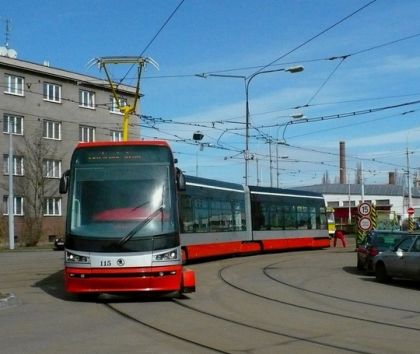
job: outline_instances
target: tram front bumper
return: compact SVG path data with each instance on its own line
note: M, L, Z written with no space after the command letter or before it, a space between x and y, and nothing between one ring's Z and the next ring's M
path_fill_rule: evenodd
M67 292L74 293L90 293L94 292L98 293L102 292L106 293L125 292L164 292L181 291L183 286L183 270L181 265L173 266L148 267L122 268L85 268L65 267L65 288Z

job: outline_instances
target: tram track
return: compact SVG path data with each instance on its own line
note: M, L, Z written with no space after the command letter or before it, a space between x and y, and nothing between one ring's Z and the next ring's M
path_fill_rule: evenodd
M196 348L207 349L219 353L226 354L230 354L230 352L222 350L219 348L209 346L190 339L185 336L182 336L175 334L151 324L145 321L135 317L126 312L119 309L114 305L109 303L104 303L104 306L116 314L139 325L144 326L160 333L193 345L198 347Z
M420 332L420 328L388 322L375 320L341 313L332 311L322 310L318 308L302 305L270 297L247 289L227 280L223 275L223 272L229 268L230 268L236 265L229 265L219 270L219 278L226 284L237 290L262 299L288 306L300 309L332 316L347 319L389 327ZM371 303L363 302L334 296L314 291L315 292L307 291L306 289L295 286L289 286L304 292L310 292L317 295L326 297L335 298L344 301L352 302L367 305L371 305ZM382 306L384 308L401 311L411 312L415 314L419 314L419 311L411 311L404 309ZM272 277L268 277L266 273L262 273L268 278L275 281ZM279 280L278 283L282 284ZM268 266L263 268L266 269Z
M327 347L333 349L337 349L349 352L356 353L366 354L370 353L370 352L353 349L346 347L330 344L320 341L301 336L292 335L289 333L271 330L263 328L243 322L237 321L212 313L187 305L183 303L178 300L173 300L175 303L188 309L194 311L204 314L208 316L232 323L237 325L249 328L266 333L278 335L296 341L301 341L306 342L310 344L315 344L323 347Z
M333 350L339 350L344 352L364 354L371 354L371 352L324 342L322 341L303 336L294 335L289 333L260 327L241 321L234 320L225 316L223 316L186 304L184 300L174 299L171 302L188 310L205 316L211 318L219 320L238 326L247 328L255 331L278 336L285 338L289 341L295 341L304 342L308 344L315 345ZM125 311L118 309L116 305L111 303L104 303L104 306L116 314L139 325L147 327L160 333L193 345L199 348L206 349L219 353L230 353L239 352L236 350L229 351L218 347L213 347L190 338L186 336L176 334L167 330L151 324L150 322L143 320L131 315ZM207 321L204 318L203 321Z
M237 291L251 296L249 304L258 304L251 297L260 299L258 306L277 309L280 314L283 310L277 306L264 306L265 301L283 306L304 312L308 311L321 314L320 321L328 321L328 317L357 322L356 327L361 326L376 331L382 326L389 328L391 332L396 331L411 331L410 337L416 337L420 328L402 323L397 323L352 315L338 311L328 310L275 297L251 288L254 284L245 279L240 275L254 267L261 275L259 281L271 281L298 293L315 295L314 299L331 299L351 304L375 307L381 310L400 311L410 315L419 316L420 311L394 306L387 306L336 295L294 284L288 280L276 278L272 271L279 268L279 263L285 263L284 259L280 262L260 264L253 259L223 266L213 269L212 281L218 281L201 293L205 296L176 299L159 303L152 302L155 307L174 314L170 320L182 321L184 328L181 330L158 320L155 313L141 309L135 310L129 303L107 302L102 304L118 316L173 339L191 345L191 352L235 353L240 352L262 352L263 345L246 350L250 337L261 343L261 338L268 338L267 345L271 348L282 348L288 350L295 347L317 348L318 352L341 352L370 354L378 352L375 347L364 347L353 341L348 341L329 335L329 332L321 333L311 330L311 326L304 326L298 332L293 326L282 325L282 321L265 321L258 316L248 315L248 311L238 312L234 302L224 300L237 298ZM193 329L201 322L209 333L207 338L197 334ZM229 337L229 333L235 333L236 339L227 343L216 339L224 333ZM252 272L251 279L257 275ZM368 328L361 325L365 323ZM245 341L241 342L241 336ZM288 309L283 312L289 313Z
M269 274L269 270L278 264L278 262L268 265L263 268L263 274L268 278L275 282L294 289L304 292L321 296L328 298L339 300L352 303L374 307L382 309L399 311L404 312L412 314L420 315L420 311L398 307L379 304L371 302L357 300L348 298L349 297L343 297L304 288L305 287L300 287L288 282L278 279L273 276Z
M172 299L171 303L183 308L189 312L193 312L202 316L201 322L208 322L209 318L236 326L241 332L241 328L245 328L254 332L254 336L258 336L258 333L277 336L287 342L295 342L306 343L307 345L316 346L327 351L338 351L352 353L371 354L372 352L349 346L336 344L328 342L328 337L324 340L316 339L316 335L303 335L295 334L291 331L274 329L256 325L251 323L252 321L246 321L231 319L228 314L221 314L214 311L207 310L196 305L190 303L184 299ZM123 310L118 308L118 304L106 303L104 305L113 312L131 321L171 337L194 345L198 347L220 353L229 353L238 352L238 350L228 350L222 347L210 346L188 335L180 335L175 332L153 324L153 319L150 321L144 318L140 319ZM230 265L222 268L218 270L218 277L222 282L236 289L267 300L273 300L261 295L253 293L230 283L223 277L223 271L235 265ZM190 318L192 316L188 313L184 313L186 318ZM243 263L235 264L240 266Z

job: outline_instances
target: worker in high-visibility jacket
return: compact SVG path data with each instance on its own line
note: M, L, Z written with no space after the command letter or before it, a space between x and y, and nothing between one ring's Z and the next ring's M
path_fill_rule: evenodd
M336 230L334 234L333 241L333 246L336 247L337 241L337 239L340 239L341 242L343 247L346 247L346 240L344 232L340 230Z

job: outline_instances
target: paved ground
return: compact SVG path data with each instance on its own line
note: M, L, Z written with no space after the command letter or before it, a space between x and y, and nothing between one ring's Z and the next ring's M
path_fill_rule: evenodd
M371 277L357 271L354 240L350 239L350 247L321 250L289 252L223 259L191 265L197 276L197 292L176 300L128 295L116 296L103 295L96 300L83 301L63 291L63 253L49 250L25 252L0 252L0 294L12 294L9 305L0 307L0 353L129 353L361 353L415 353L420 346L420 309L418 304L419 284L399 280L389 284L379 284Z

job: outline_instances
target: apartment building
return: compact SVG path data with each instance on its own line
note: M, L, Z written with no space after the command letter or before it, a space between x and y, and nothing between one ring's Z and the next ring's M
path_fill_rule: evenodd
M15 243L20 244L34 244L40 236L39 243L49 242L56 235L63 236L66 210L66 198L58 193L59 178L69 166L72 152L77 143L104 140L122 140L122 116L110 91L108 81L52 67L46 64L38 64L0 55L0 75L2 82L0 93L0 119L2 130L0 141L1 160L0 189L1 206L0 225L0 245L8 244L9 184L9 173L13 174L14 217L15 223ZM118 85L118 94L121 103L133 104L135 97L135 87ZM129 140L139 138L139 122L137 117L133 117L130 125ZM12 151L13 171L9 171L9 151Z

